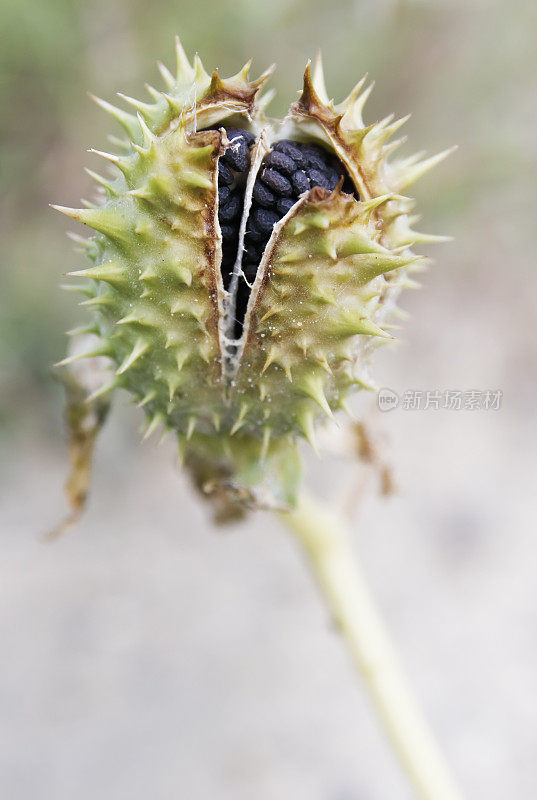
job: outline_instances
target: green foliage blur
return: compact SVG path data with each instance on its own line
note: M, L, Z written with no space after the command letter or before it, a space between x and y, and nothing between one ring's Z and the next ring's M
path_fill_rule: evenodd
M95 157L86 152L89 147L105 147L114 124L87 99L88 91L113 101L117 89L143 98L145 80L160 86L155 60L173 63L173 35L179 32L188 55L198 50L207 69L218 66L223 73L233 73L252 55L254 75L276 61L274 114L281 114L296 95L306 60L322 48L329 91L340 100L366 70L377 85L365 111L368 122L389 114L414 113L406 128L413 149L434 152L458 142L460 151L417 188L426 230L455 234L458 243L448 257L454 280L462 279L461 287L487 274L500 283L502 265L512 249L518 267L529 274L529 213L534 183L534 99L536 7L535 2L390 0L269 0L196 0L159 0L150 4L141 0L40 0L30 3L0 0L0 161L1 167L0 422L5 432L23 427L27 433L43 436L58 431L62 395L52 376L51 364L65 354L64 331L81 319L75 295L59 290L64 272L84 266L63 234L78 228L48 208L50 201L73 206L94 190L82 167L96 168ZM488 234L501 227L500 253Z

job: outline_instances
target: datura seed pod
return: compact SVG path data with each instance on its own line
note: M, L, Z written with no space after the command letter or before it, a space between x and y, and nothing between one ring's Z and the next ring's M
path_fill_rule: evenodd
M199 488L218 500L221 515L236 514L249 507L290 507L294 501L299 471L297 441L304 436L314 448L317 423L344 408L351 393L372 383L366 371L376 344L387 340L400 289L413 284L409 274L423 267L424 259L411 251L413 244L443 239L411 230L413 202L402 193L418 178L447 155L447 151L426 160L389 158L403 140L390 140L406 120L389 118L365 126L361 113L370 91L361 80L340 105L328 99L319 58L313 71L307 65L302 91L283 121L272 120L264 113L271 93L261 94L270 70L254 81L248 78L248 64L230 79L207 73L197 55L192 65L176 40L177 73L159 65L165 85L164 92L149 87L150 103L121 96L135 111L131 113L94 98L123 127L127 138L115 140L119 154L96 152L112 165L111 178L91 173L102 188L99 202L80 209L54 207L97 232L90 240L78 239L94 265L71 274L82 280L83 304L91 313L91 347L60 362L64 367L80 357L107 357L112 369L111 378L84 400L90 406L118 387L126 389L148 416L147 435L160 426L176 433L185 463Z

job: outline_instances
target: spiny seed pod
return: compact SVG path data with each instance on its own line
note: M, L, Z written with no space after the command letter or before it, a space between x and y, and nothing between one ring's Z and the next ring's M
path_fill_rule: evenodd
M403 140L388 141L406 120L384 119L366 127L361 112L370 91L362 80L342 103L335 106L326 93L320 61L306 68L302 93L282 122L265 118L270 93L260 96L270 70L253 82L248 79L248 65L228 80L206 72L197 56L192 66L176 40L177 68L175 76L159 64L166 91L149 88L151 103L121 96L137 113L129 113L95 98L123 127L128 138L116 141L121 154L96 153L112 164L113 178L91 173L105 190L98 204L81 209L54 207L98 232L82 243L94 266L71 274L85 280L83 305L92 312L90 351L63 360L63 366L82 356L106 356L112 362L112 378L88 398L90 403L119 386L129 391L148 416L147 436L161 425L176 432L185 461L200 488L215 495L228 510L254 505L292 505L298 472L296 441L305 436L314 447L316 423L347 406L348 396L356 389L372 386L366 370L375 344L386 340L400 290L412 282L408 276L425 262L411 251L413 244L444 239L411 230L413 201L401 194L418 178L447 155L447 151L428 159L387 160Z

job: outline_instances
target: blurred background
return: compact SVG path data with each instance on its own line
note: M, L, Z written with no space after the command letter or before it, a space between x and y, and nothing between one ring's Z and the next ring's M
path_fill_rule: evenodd
M430 154L457 142L460 150L415 187L424 230L454 235L456 242L434 248L436 263L420 292L408 292L401 305L412 314L395 348L384 348L374 370L377 381L399 393L414 390L502 390L501 410L378 412L373 397L357 397L354 408L370 422L384 460L392 466L398 492L381 498L376 475L363 475L352 460L314 462L306 452L310 484L338 495L354 480L362 501L354 519L355 545L401 653L405 667L467 798L535 797L537 793L537 567L535 477L536 282L534 250L537 117L535 100L537 5L530 1L306 0L232 1L53 0L0 0L1 195L0 392L0 792L9 800L187 798L194 800L410 800L411 795L383 739L365 695L332 628L294 543L270 516L259 514L240 526L219 530L174 464L174 445L139 444L140 414L120 395L98 446L91 498L80 525L53 545L39 538L63 516L67 457L62 420L63 397L49 366L65 354L65 331L81 319L74 296L58 289L64 272L84 266L64 236L77 227L47 208L50 201L72 206L93 190L82 166L96 167L87 147L105 148L111 123L86 97L87 90L112 101L116 90L142 97L144 82L158 83L155 60L173 63L173 35L178 32L189 55L198 49L206 67L233 73L254 54L254 75L276 60L274 115L281 114L296 95L306 59L322 47L330 93L340 100L366 70L377 86L366 108L366 121L410 111L407 153L426 148Z

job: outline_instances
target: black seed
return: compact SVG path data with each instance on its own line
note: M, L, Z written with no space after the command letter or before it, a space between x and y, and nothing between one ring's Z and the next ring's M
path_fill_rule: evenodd
M218 192L219 204L221 205L226 202L230 195L231 190L230 190L229 186L223 186L219 188Z
M230 141L236 137L244 139L247 146L250 148L255 141L255 135L249 131L239 128L230 128L232 127L226 129L226 133L227 137Z
M219 217L222 221L227 222L231 221L234 218L240 213L241 203L241 197L237 194L232 194L228 200L219 208Z
M285 216L296 201L290 198L283 198L277 201L276 207L278 212L281 216Z
M220 158L218 166L218 181L219 185L232 185L234 178L232 171L224 164Z
M275 169L288 176L292 175L295 170L296 170L297 166L294 160L288 155L280 151L273 150L266 155L263 161L264 164Z
M307 160L311 159L320 158L324 164L332 155L320 145L312 142L311 143L303 144L301 146L301 152Z
M270 168L268 169L263 169L260 176L261 180L278 195L283 196L290 195L292 192L291 182L285 177L275 170Z
M318 171L323 171L325 167L323 160L317 156L313 155L307 157L307 170L310 171L314 169Z
M276 212L264 209L258 209L253 212L253 221L256 229L264 233L270 234L274 226L278 221L280 217Z
M224 224L222 225L221 226L221 230L222 238L225 239L229 239L233 237L235 233L235 230L233 226Z
M329 181L327 175L323 172L317 169L311 169L309 172L310 179L313 186L317 186L328 189L329 187Z
M289 140L280 140L274 144L273 150L281 152L292 158L298 168L304 168L306 165L306 161L302 154L300 147L298 144Z
M328 184L327 188L332 191L336 187L340 180L340 176L335 169L328 168L325 173L327 177Z
M272 207L276 199L274 193L272 192L257 179L254 184L253 193L253 199L262 206L268 208Z
M252 213L250 213L247 223L247 234L248 239L254 242L265 241L266 239L266 235L255 227L254 222L252 218Z
M249 155L245 139L237 135L231 142L230 146L220 158L230 167L238 172L243 172L247 170L249 166Z
M239 236L239 217L227 224L223 223L222 227L230 229L229 238L223 241L223 247L226 252L228 251L233 253L233 260L235 260Z
M308 176L304 170L298 170L292 175L291 179L293 187L298 194L300 194L310 189L310 180Z
M322 171L327 167L326 162L322 155L316 152L306 154L307 165L306 170L316 169Z

